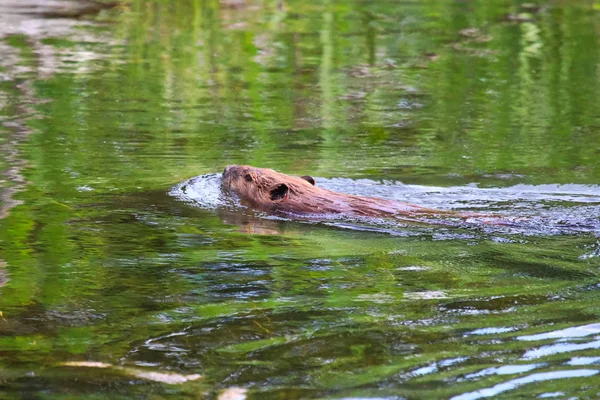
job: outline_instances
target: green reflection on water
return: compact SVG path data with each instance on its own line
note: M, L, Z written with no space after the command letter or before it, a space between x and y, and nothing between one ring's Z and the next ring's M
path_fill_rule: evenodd
M1 280L0 298L3 395L11 399L44 391L47 398L95 397L214 397L220 388L248 386L252 398L320 398L350 396L405 396L411 398L446 398L509 380L500 374L468 379L469 374L501 365L540 363L539 372L562 368L570 355L556 354L535 361L520 359L526 351L543 344L515 340L524 332L540 332L598 322L597 260L579 258L592 251L593 235L516 238L510 243L497 243L488 238L435 240L430 235L408 238L285 221L266 221L250 235L218 213L181 204L164 194L172 185L194 175L219 171L229 163L246 163L300 175L380 179L448 186L477 182L488 186L553 183L597 184L599 176L598 15L589 3L571 2L534 7L498 1L453 2L229 1L135 1L88 19L71 30L38 34L0 32L8 55L2 63L0 90L2 197L7 215L0 224ZM173 386L93 368L67 369L60 362L90 360L162 371L205 375L202 381ZM553 381L548 391L583 393L580 380ZM521 395L538 395L543 389L523 386ZM490 326L501 330L480 336L471 333ZM598 355L592 347L577 354Z

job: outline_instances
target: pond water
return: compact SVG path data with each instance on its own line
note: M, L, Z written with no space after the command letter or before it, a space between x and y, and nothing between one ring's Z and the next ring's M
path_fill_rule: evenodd
M597 244L600 227L600 2L530 2L495 0L360 1L192 0L175 2L134 0L104 9L64 1L5 1L0 4L0 398L365 399L596 398L600 392L600 261ZM259 215L221 203L218 172L231 163L272 168L288 174L316 176L318 185L337 191L408 201L434 208L492 212L526 222L501 229L480 224L453 226L413 226L377 221L292 220Z

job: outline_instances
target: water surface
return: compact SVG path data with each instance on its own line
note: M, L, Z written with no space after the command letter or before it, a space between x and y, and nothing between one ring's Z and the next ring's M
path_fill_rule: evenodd
M600 8L596 2L412 1L132 1L110 9L72 12L65 1L47 2L44 9L13 5L0 1L0 339L2 398L215 398L230 388L250 399L408 398L473 399L479 398L596 397L599 391L600 321L597 240L600 199L600 98ZM338 191L398 199L443 209L473 210L533 218L527 229L501 231L475 226L448 228L361 225L269 218L219 207L217 173L230 163L273 168L287 174L316 176L319 185ZM190 199L168 193L194 176L204 176L201 196Z

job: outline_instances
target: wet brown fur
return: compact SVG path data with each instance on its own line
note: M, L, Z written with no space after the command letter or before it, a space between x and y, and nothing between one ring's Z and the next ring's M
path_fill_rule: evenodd
M475 215L427 208L412 204L372 197L358 196L335 192L315 186L312 178L308 176L300 177L286 175L270 169L231 165L224 170L222 181L223 187L236 195L242 204L251 208L271 214L293 214L297 215L340 214L351 216L390 217L434 216L438 215L453 216L467 218Z

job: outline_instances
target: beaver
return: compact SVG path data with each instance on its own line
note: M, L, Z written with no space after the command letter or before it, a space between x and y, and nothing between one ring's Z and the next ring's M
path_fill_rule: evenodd
M352 217L374 217L379 218L414 219L418 220L424 217L447 216L452 217L465 218L483 216L479 214L433 209L403 202L372 197L351 195L332 191L316 186L314 178L308 175L299 177L283 174L270 169L249 166L229 165L224 170L222 177L222 187L237 196L242 204L252 209L275 215L311 216L322 215L342 215Z

